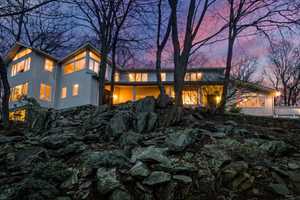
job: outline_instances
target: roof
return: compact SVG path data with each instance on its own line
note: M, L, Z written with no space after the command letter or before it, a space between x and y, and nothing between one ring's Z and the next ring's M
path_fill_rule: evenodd
M238 80L234 80L234 82L238 85L236 86L241 87L256 91L259 91L267 93L273 93L277 92L277 90L273 88L267 87L257 83L242 81Z
M59 60L55 57L39 49L32 47L26 45L19 42L16 42L15 44L9 51L5 57L5 62L8 62L12 60L16 55L21 48L30 49L35 52L39 54L47 57L55 61L57 61Z

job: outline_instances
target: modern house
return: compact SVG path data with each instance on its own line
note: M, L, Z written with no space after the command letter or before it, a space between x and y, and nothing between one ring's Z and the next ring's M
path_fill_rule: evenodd
M33 48L17 43L9 52L6 59L11 60L8 70L8 76L11 87L10 108L19 106L19 100L22 96L33 97L39 102L41 106L49 108L61 109L84 105L97 105L98 101L98 80L97 75L99 71L99 64L101 57L100 52L92 45L88 43L79 48L62 59L58 59L38 49ZM183 103L186 105L209 107L217 107L221 100L221 96L223 88L224 68L206 68L200 67L188 69L185 79L185 85L183 93ZM119 104L124 102L137 100L147 96L159 96L159 90L157 86L155 70L149 69L124 69L116 68L115 81L114 104ZM257 115L272 115L274 104L273 104L276 91L265 87L248 83L237 84L236 88L243 88L246 93L237 92L235 98L238 106L242 108L243 113ZM163 69L161 75L162 80L168 95L174 97L173 83L174 85L173 75L174 71L171 69ZM109 90L111 69L108 65L106 76L106 89Z

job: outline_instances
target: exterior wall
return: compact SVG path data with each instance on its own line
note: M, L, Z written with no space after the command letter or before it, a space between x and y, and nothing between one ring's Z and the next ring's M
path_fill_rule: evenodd
M32 97L36 99L40 104L41 106L46 107L54 107L54 99L56 83L55 78L55 74L53 71L52 73L45 70L44 71L44 66L45 58L39 54L38 54L33 51L34 52L32 52L26 56L14 61L9 65L8 70L8 78L11 88L12 88L18 85L28 82L28 93L27 97ZM25 72L20 73L13 77L11 76L12 66L17 63L28 58L29 57L31 57L30 70ZM40 97L40 84L43 83L51 86L52 89L51 94L51 98L52 98L50 102L41 100ZM19 107L19 103L14 102L10 102L10 106L12 109L15 105Z
M265 95L265 105L264 107L252 108L241 108L241 113L249 115L260 116L273 116L274 114L274 97L271 95Z
M291 117L293 118L300 117L300 107L275 107L275 116L280 117Z

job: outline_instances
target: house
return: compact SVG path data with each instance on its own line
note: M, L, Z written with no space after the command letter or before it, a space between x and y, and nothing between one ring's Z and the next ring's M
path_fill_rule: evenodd
M92 45L88 43L79 48L62 59L58 59L40 50L17 43L9 52L6 59L11 60L8 70L8 77L11 87L10 108L21 106L19 100L22 96L33 97L38 101L41 106L48 108L62 109L72 107L84 105L97 105L99 96L97 74L99 71L99 64L101 57L100 52ZM201 67L188 69L185 79L185 85L183 93L183 101L184 105L188 105L210 107L217 107L221 100L221 96L223 88L224 68L205 68ZM159 90L156 83L156 77L155 70L149 69L123 69L117 68L115 76L115 89L113 99L114 104L119 104L124 102L137 100L147 96L159 96ZM236 87L246 89L246 94L237 92L235 99L238 105L244 113L256 115L272 115L274 98L276 91L272 89L257 85L248 83L239 83ZM171 69L162 69L161 77L168 96L174 96L173 83L174 85L173 75L174 71ZM105 90L109 90L111 67L107 66Z

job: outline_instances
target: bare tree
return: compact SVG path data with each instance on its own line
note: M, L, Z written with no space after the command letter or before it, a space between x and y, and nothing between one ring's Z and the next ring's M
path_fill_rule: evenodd
M188 5L187 18L185 23L185 27L184 38L182 44L180 41L178 16L177 16L179 4L179 0L169 0L169 4L171 9L171 19L172 37L172 41L174 52L174 64L175 68L174 79L175 101L176 106L182 105L182 93L184 86L184 79L191 54L193 53L195 49L198 50L202 46L208 41L224 30L225 26L221 28L214 33L200 41L196 41L198 33L200 32L200 28L208 12L209 8L217 2L217 0L190 0Z
M267 36L269 31L275 28L290 28L290 25L294 24L299 22L299 16L297 16L297 11L298 7L295 5L295 1L285 0L226 0L228 11L224 13L219 13L228 25L228 42L227 55L225 75L224 86L222 95L222 99L220 109L221 112L224 112L225 110L227 92L230 81L230 77L232 65L234 46L237 39L239 37L247 30L247 35L262 33Z
M49 3L54 1L56 0L48 0L36 2L28 1L24 0L12 1L7 0L1 2L0 13L0 21L5 17L16 16L20 15L20 19L18 23L18 29L19 33L17 34L16 41L19 41L21 36L22 25L24 18L25 14L31 11ZM2 103L2 122L3 120L5 126L7 126L9 121L9 106L10 88L9 83L7 77L7 67L10 60L5 62L3 58L0 54L0 76L3 88Z
M295 105L300 94L299 87L300 89L300 48L295 46L290 42L284 39L279 42L275 44L273 43L270 48L269 53L270 66L268 71L272 73L268 75L269 79L272 84L276 89L281 91L282 95L283 103L286 107L287 106Z
M120 41L119 35L126 20L129 14L132 9L135 0L93 0L89 1L75 0L74 2L82 13L82 16L76 16L76 18L84 22L81 25L88 28L92 30L100 43L100 48L101 56L99 76L98 78L99 82L99 105L102 105L104 102L104 95L105 75L110 53L113 53L113 69L115 72L115 66L116 64L114 60L116 55L116 50L119 39ZM113 91L114 80L113 76L111 87ZM114 76L114 71L112 74Z

